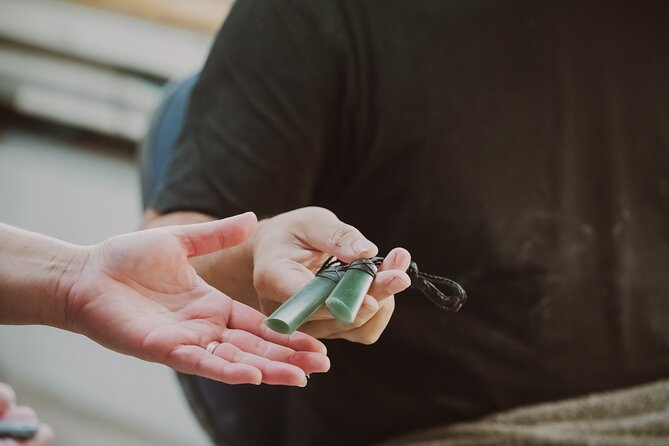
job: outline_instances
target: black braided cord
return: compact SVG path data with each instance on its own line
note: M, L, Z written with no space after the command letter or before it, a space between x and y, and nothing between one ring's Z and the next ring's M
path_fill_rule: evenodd
M409 269L407 271L412 283L411 287L417 289L431 301L441 309L455 312L459 311L467 298L467 294L462 286L453 280L439 276L421 272L415 262L411 262ZM445 286L448 290L447 294L440 290L437 285Z
M455 312L459 311L462 306L467 299L467 294L463 287L453 280L444 277L426 273L420 271L416 262L412 261L407 271L412 283L410 287L419 291L440 309ZM331 256L323 265L319 271L323 272L327 269L336 270L340 275L345 269L349 265ZM383 262L384 257L375 257L370 260L377 266ZM444 291L437 286L445 287Z

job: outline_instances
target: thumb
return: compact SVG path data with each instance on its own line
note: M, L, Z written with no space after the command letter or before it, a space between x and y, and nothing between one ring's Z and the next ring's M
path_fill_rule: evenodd
M324 209L318 209L316 213L302 225L301 232L301 239L312 247L323 252L336 257L346 262L361 258L367 258L375 256L378 252L378 248L373 243L363 236L358 229L339 220L334 213Z
M161 228L168 231L178 239L186 251L188 257L200 256L214 252L237 245L245 241L254 230L257 224L257 218L253 212L246 213L223 219L210 222L186 225L172 226Z
M10 407L14 404L16 397L14 392L12 388L6 384L0 382L0 417L2 417L5 412L10 409Z

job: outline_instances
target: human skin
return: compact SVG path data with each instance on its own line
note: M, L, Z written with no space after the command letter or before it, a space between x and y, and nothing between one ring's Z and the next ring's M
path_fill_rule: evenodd
M214 286L238 300L258 309L268 315L313 278L316 271L332 255L345 262L376 256L379 250L354 227L342 222L329 210L317 207L307 207L284 213L261 221L253 234L244 242L233 248L197 258L192 262L198 273ZM332 317L326 309L319 310L310 322L303 325L299 330L318 338L340 338L368 345L376 342L389 322L395 307L394 295L410 286L410 280L406 272L411 260L409 252L402 248L395 248L387 254L355 320L352 324L343 324ZM211 216L194 212L174 212L161 215L149 209L144 216L142 224L144 228L193 223L214 220Z
M242 243L256 228L256 215L247 214L198 225L168 227L115 236L95 246L79 246L0 224L0 324L44 324L83 334L102 345L118 352L166 365L180 372L194 374L232 384L245 383L261 383L305 386L307 374L328 371L329 363L323 344L302 332L287 336L270 331L264 324L265 317L261 313L226 296L199 277L189 262L189 258L210 253ZM213 354L207 352L206 347L212 340L222 343Z
M16 397L12 388L3 383L0 383L0 420L31 423L37 421L37 416L33 410L29 407L16 405ZM0 438L0 446L47 446L52 440L54 435L52 430L48 425L40 424L37 434L32 439L20 442L9 438Z

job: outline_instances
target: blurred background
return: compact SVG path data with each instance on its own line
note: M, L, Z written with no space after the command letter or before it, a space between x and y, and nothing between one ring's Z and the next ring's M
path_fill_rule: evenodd
M137 149L168 83L191 75L202 66L214 35L231 6L232 0L0 0L0 221L50 235L78 244L92 244L114 234L136 230L141 213L140 185ZM15 387L20 403L31 406L56 430L56 445L69 446L209 445L208 440L195 421L171 370L107 351L83 337L45 327L0 327L0 379Z

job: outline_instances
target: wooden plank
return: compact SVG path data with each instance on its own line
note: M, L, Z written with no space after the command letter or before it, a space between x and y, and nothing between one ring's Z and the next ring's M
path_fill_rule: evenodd
M73 2L105 9L163 23L213 34L218 30L232 5L233 0L191 0L187 1L181 0L68 0Z

